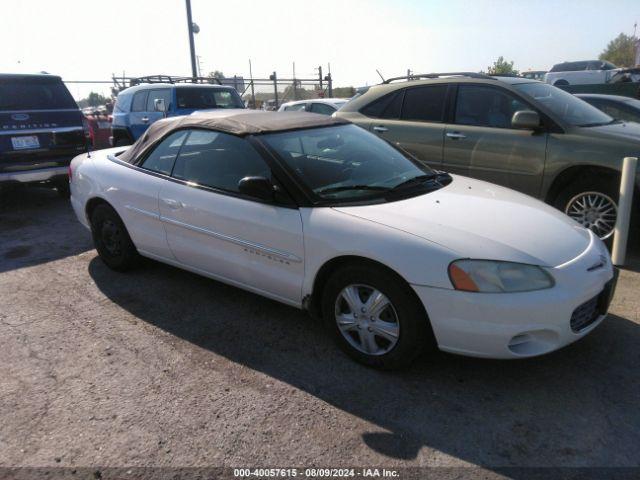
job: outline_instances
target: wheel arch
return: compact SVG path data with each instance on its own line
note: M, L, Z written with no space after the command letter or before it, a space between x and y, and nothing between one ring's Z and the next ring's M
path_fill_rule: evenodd
M88 200L85 206L85 215L90 226L91 224L91 216L96 207L101 204L104 204L116 211L115 209L108 201L101 197L96 196Z
M620 172L612 168L589 165L578 165L576 166L571 166L562 171L556 176L547 192L544 200L548 203L553 203L565 188L575 181L582 177L591 177L613 179L619 182Z
M304 303L306 308L315 318L322 318L322 294L327 283L332 274L339 269L347 265L364 265L381 269L392 275L405 284L408 289L424 310L424 306L407 281L397 271L385 264L375 260L365 257L356 255L342 255L328 260L319 268L315 275L311 294L305 297ZM425 316L427 314L425 309Z

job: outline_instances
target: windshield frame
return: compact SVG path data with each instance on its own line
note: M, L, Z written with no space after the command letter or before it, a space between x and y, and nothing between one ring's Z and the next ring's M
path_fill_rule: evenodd
M588 128L592 126L596 126L605 125L609 123L613 123L614 119L587 102L564 90L544 82L534 81L530 82L519 82L512 85L513 90L530 103L536 106L536 108L544 112L558 124L565 128ZM593 109L597 114L608 118L607 123L598 122L597 125L587 124L576 124L568 119L555 109L551 108L548 103L541 100L529 94L526 90L530 85L539 86L543 86L543 88L555 89L561 92L561 95L569 95L565 98L571 98L578 102L582 102L587 106L587 110Z
M296 198L300 206L315 207L360 206L389 203L430 193L432 190L417 186L396 191L387 190L373 191L369 194L360 196L356 198L326 198L317 194L266 139L270 136L299 131L328 129L352 126L361 128L349 123L344 125L331 125L319 127L301 128L280 132L253 135L249 138L262 150L276 161L279 167L288 178L284 183L289 184L293 183L295 187L304 196L305 202L300 201L299 195L292 191L288 192ZM376 140L383 142L392 148L400 155L415 166L425 174L440 174L448 176L446 173L437 171L420 161L404 150L385 139L382 139L363 129Z

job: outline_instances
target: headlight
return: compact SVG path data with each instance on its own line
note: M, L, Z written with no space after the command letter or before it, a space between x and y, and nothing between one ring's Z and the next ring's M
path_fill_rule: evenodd
M464 291L490 293L500 293L534 291L553 287L555 282L551 275L538 266L511 262L486 260L461 259L453 262L449 265L449 277L455 289Z

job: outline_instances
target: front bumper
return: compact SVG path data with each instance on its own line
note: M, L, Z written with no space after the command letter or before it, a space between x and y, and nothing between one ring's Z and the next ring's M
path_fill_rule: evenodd
M16 182L27 183L40 182L52 180L59 176L61 179L68 176L68 167L64 166L59 167L52 167L33 170L15 171L0 173L0 182Z
M577 340L591 332L605 317L608 300L595 319L576 332L571 329L571 319L575 310L596 297L610 299L613 293L604 289L615 289L615 272L602 243L593 236L589 246L581 255L566 263L547 270L555 277L556 285L552 288L533 292L488 294L412 285L426 308L439 348L444 351L471 356L493 358L522 358L540 355L556 350ZM603 256L605 260L603 265L593 270L594 265L600 264Z

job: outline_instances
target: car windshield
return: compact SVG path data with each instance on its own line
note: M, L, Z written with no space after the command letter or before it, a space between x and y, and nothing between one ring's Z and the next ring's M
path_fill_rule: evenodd
M383 140L354 124L329 127L299 130L262 136L263 141L277 153L287 165L314 194L324 200L354 201L369 198L380 198L399 191L420 194L425 193L425 188L433 189L443 186L432 181L439 175L426 166L412 159Z
M209 109L232 108L244 108L244 104L236 91L231 89L209 88L195 87L197 88L183 88L177 88L177 100L178 108L183 109L194 109L198 110Z
M613 118L584 101L565 91L553 86L543 83L522 83L513 85L518 90L548 108L565 122L573 126L586 127L604 125L615 122Z

